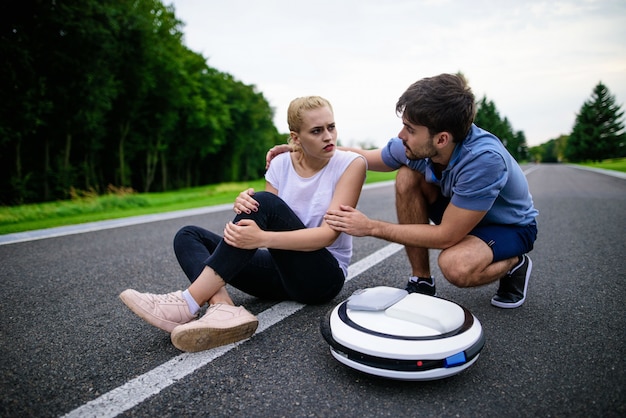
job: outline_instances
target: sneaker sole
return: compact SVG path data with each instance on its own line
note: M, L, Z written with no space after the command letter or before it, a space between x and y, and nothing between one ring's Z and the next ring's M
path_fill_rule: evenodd
M189 352L195 352L202 351L240 341L251 337L255 332L258 326L258 320L254 320L234 327L228 328L197 327L191 328L175 329L171 335L171 340L174 346L182 351Z
M498 301L493 298L491 300L491 304L496 307L506 309L511 309L516 308L520 306L525 302L530 275L532 271L532 261L530 257L526 256L528 263L528 268L526 273L525 282L523 293L523 298L518 301L514 303L506 303Z
M520 301L513 303L508 303L500 302L496 300L492 299L491 301L491 305L492 305L499 308L507 309L511 309L516 308L522 305L525 301L525 297L520 300Z
M166 332L171 333L174 328L180 325L180 323L168 322L161 319L158 319L138 305L134 303L132 299L126 297L125 292L123 292L118 296L126 306L134 313L142 319L149 324Z

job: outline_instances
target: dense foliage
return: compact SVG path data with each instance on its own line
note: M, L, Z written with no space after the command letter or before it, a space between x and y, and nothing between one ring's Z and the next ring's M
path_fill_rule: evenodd
M528 150L524 133L521 131L514 131L507 117L501 118L501 117L494 103L484 96L477 104L477 108L475 120L476 125L490 132L499 138L514 158L518 161L526 160L528 157Z
M569 135L563 135L531 149L534 160L545 162L560 162L564 161L573 162L599 161L617 158L626 157L626 137L624 129L623 113L621 106L617 105L614 97L603 83L599 82L594 88L590 98L584 102L577 116L572 130Z
M206 58L183 46L182 25L171 6L164 6L160 0L8 0L0 4L0 98L0 204L14 204L62 199L78 195L103 193L109 190L163 191L222 182L251 180L263 177L265 152L274 144L284 142L273 123L273 109L254 85L246 85L229 75L208 66ZM583 104L570 135L561 137L528 151L524 132L514 130L506 117L501 117L493 102L484 97L478 102L476 124L498 136L517 160L556 161L597 160L625 155L623 113L606 86L601 83L594 90L591 99Z
M187 49L182 42L182 23L176 19L173 9L156 0L83 0L79 2L60 0L9 0L0 5L0 53L3 58L0 75L0 204L10 204L67 198L76 190L103 192L110 185L144 191L159 191L219 182L260 178L263 174L265 153L274 143L283 142L272 121L273 110L254 86L246 85L207 65L206 58Z
M585 101L576 117L574 126L568 140L565 152L567 160L574 162L587 161L600 161L607 158L619 157L624 145L624 125L621 119L624 113L615 102L615 98L601 81L593 90L591 98Z

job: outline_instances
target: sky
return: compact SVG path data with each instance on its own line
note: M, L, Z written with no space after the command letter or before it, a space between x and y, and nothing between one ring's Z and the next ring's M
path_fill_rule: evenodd
M463 72L478 101L485 96L494 103L502 118L507 117L514 131L523 131L530 147L571 132L577 114L598 83L604 83L624 111L626 102L626 0L567 0L563 1L515 0L214 0L165 0L164 4L173 5L177 18L183 22L184 44L207 59L208 65L256 88L268 101L275 112L274 122L280 133L287 133L286 113L290 100L304 95L319 95L328 99L333 106L340 144L351 146L382 146L399 132L402 124L395 111L395 103L408 86L419 79L443 73Z

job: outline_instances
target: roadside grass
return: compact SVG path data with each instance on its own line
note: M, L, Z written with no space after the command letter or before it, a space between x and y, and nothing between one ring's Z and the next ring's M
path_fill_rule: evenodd
M137 193L127 190L113 188L105 195L97 195L84 192L76 192L74 198L70 200L12 206L0 206L0 235L105 220L152 214L232 203L240 192L250 187L261 191L264 187L264 179L254 181L223 183L160 193ZM626 172L626 158L604 160L600 162L578 164L587 167ZM366 183L371 183L395 179L395 172L383 173L368 171Z
M613 170L621 172L626 172L626 158L618 158L614 159L608 159L600 162L590 163L580 163L578 164L587 167L605 169L609 170Z
M0 235L97 221L152 214L231 203L241 191L251 187L257 190L263 190L265 183L263 179L253 181L216 184L161 193L137 193L128 190L112 188L107 194L101 195L86 193L74 193L75 197L70 200L13 206L0 206ZM370 183L395 179L395 172L383 173L368 171L366 183Z

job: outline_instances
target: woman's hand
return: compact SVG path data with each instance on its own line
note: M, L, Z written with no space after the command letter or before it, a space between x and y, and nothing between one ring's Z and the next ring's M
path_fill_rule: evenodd
M266 232L259 228L255 221L248 219L240 219L237 223L229 222L224 229L224 241L231 246L242 249L257 249L265 246L263 243L263 237Z
M239 194L235 201L233 209L236 214L244 213L249 214L254 211L254 212L258 211L258 202L251 197L254 196L255 192L253 188L249 188Z

